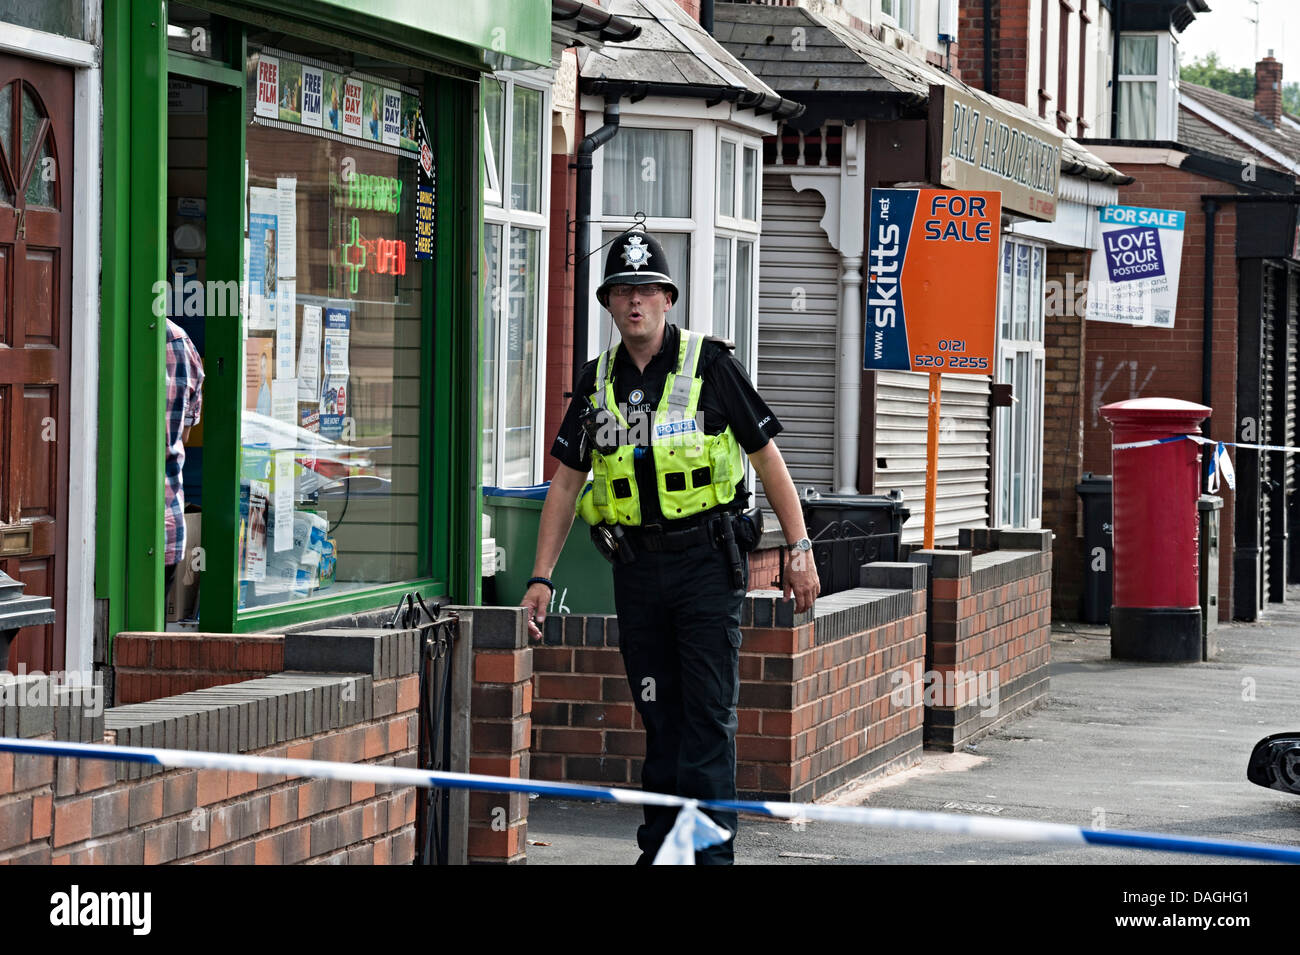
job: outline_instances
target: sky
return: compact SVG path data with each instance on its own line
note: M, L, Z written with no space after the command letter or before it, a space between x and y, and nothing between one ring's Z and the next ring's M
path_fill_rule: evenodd
M1255 54L1255 26L1251 21L1255 16L1256 5L1248 0L1207 0L1211 12L1198 14L1196 18L1179 37L1179 58L1181 63L1186 64L1213 51L1217 53L1221 62L1232 69L1253 68L1257 58ZM1262 59L1272 47L1275 57L1283 62L1285 82L1300 80L1300 0L1259 0L1259 40L1258 57Z

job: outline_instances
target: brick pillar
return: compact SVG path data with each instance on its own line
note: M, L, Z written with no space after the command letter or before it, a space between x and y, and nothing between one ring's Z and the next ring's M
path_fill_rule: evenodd
M1083 397L1086 289L1091 252L1048 249L1046 264L1047 290L1045 308L1045 378L1042 476L1042 528L1053 530L1053 612L1058 618L1078 619L1083 570L1081 507L1075 488L1083 473L1083 435L1085 404Z
M531 730L533 652L529 646L525 613L519 608L475 608L473 631L473 683L471 691L471 743L469 772L523 779L530 776L529 750ZM468 858L471 863L521 863L525 861L528 795L476 792L470 795Z

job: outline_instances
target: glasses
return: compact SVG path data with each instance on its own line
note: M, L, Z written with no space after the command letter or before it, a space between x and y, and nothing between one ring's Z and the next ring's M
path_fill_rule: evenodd
M634 285L620 284L611 286L609 290L611 296L622 297L629 297L636 292L648 297L667 292L665 286L658 284L652 284Z

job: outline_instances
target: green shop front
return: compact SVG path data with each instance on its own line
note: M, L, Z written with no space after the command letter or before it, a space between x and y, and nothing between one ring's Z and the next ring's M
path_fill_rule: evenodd
M391 606L409 589L473 604L479 599L478 399L481 203L479 78L488 61L550 62L550 6L547 0L485 0L446 6L400 0L166 4L147 0L108 0L104 20L104 204L96 591L100 638L126 630L263 631ZM187 332L203 362L202 414L186 438L182 477L187 547L173 573L164 573L165 423L169 407L165 362L169 320Z

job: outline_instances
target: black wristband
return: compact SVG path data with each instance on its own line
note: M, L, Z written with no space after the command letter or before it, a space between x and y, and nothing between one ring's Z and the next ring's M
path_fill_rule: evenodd
M555 587L551 580L545 577L531 577L526 583L526 588L531 586L536 583L541 583L546 585L553 594L555 589Z

